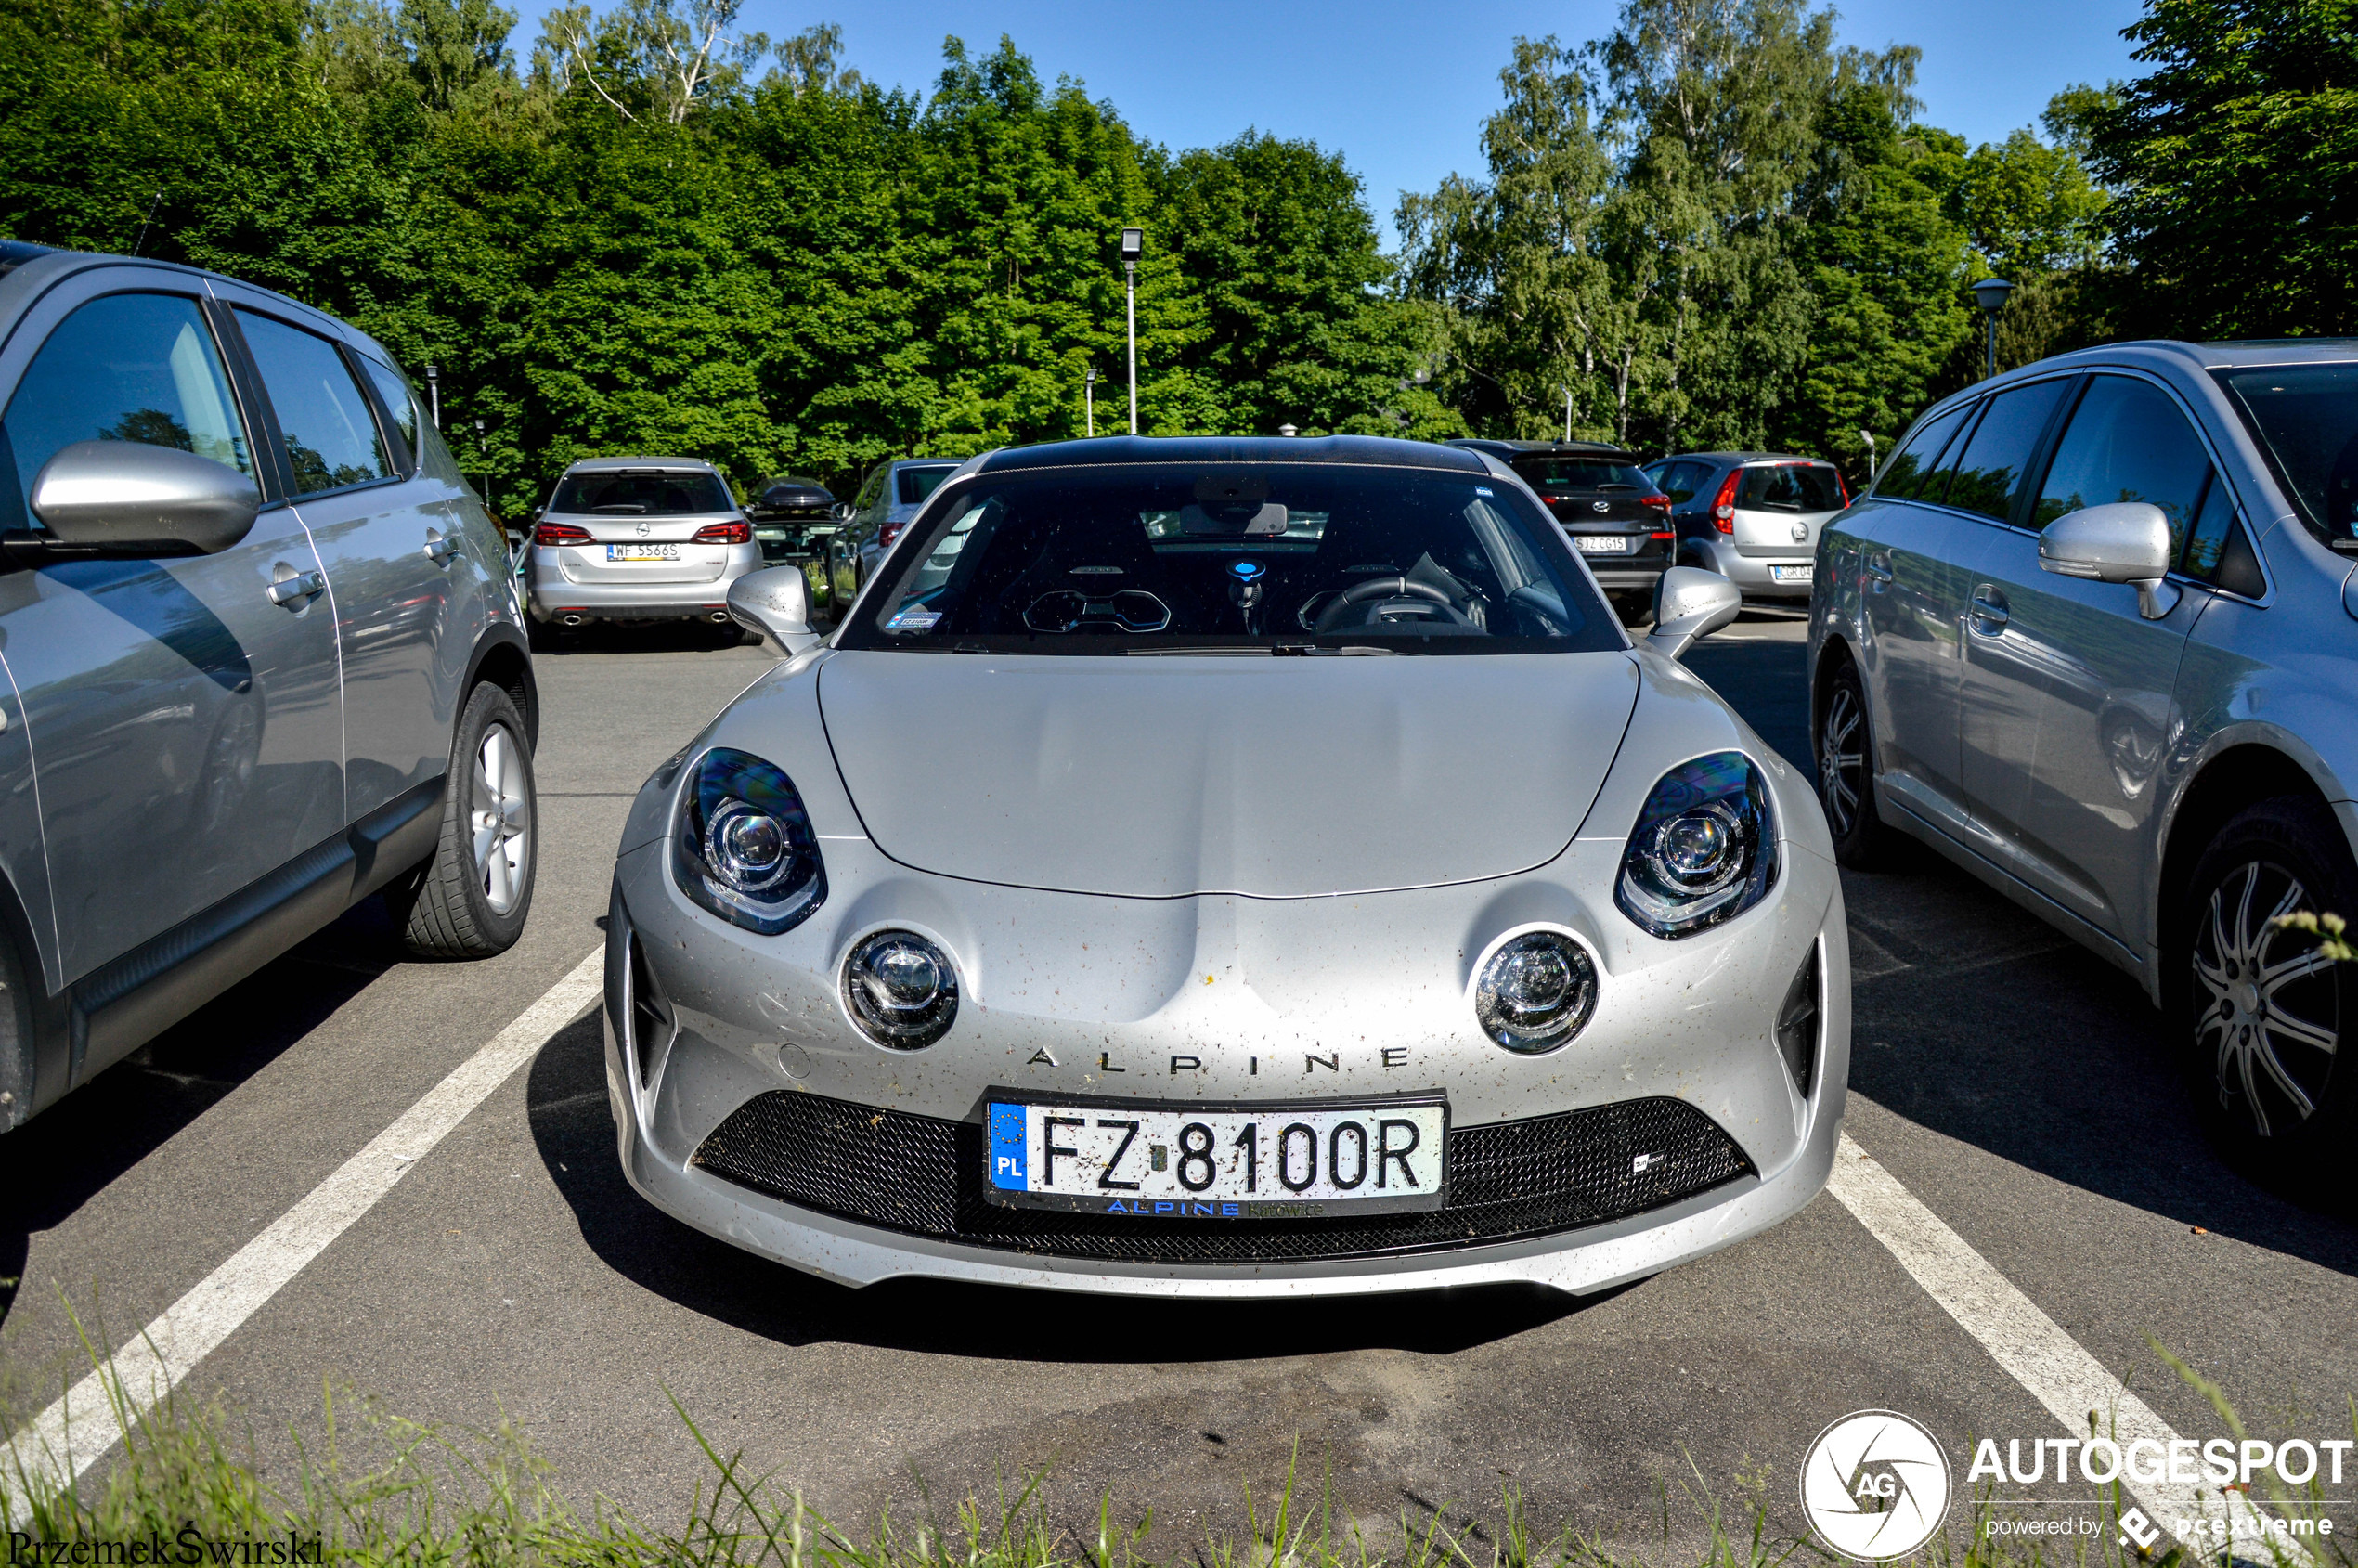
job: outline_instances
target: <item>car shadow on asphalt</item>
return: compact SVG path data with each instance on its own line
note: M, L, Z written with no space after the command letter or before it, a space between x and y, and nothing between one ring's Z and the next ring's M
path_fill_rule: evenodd
M534 655L636 655L654 653L707 652L731 649L749 644L752 636L733 623L724 626L693 619L622 624L592 622L569 631L536 626L534 629Z
M2205 1136L2158 1012L2135 980L1932 852L1907 846L1891 872L1843 874L1854 965L1852 1090L1913 1122L2072 1186L2148 1212L2350 1275L2358 1275L2358 1227L2328 1208L2309 1208L2260 1186L2229 1165Z
M560 1031L536 1055L525 1092L532 1134L548 1174L574 1212L585 1242L616 1274L689 1310L786 1345L836 1342L989 1359L1071 1363L1149 1359L1158 1363L1222 1362L1380 1348L1432 1354L1454 1353L1540 1328L1620 1292L1574 1299L1542 1288L1501 1287L1420 1293L1380 1313L1338 1310L1333 1301L1224 1302L1124 1301L1117 1312L1069 1298L1057 1306L1036 1291L924 1280L892 1281L858 1290L820 1280L706 1236L660 1212L628 1186L620 1170L605 1089L602 1024L594 1015Z
M10 1195L0 1210L0 1324L5 1322L22 1290L32 1233L55 1227L317 1028L403 957L382 900L370 898L0 1140L0 1193Z

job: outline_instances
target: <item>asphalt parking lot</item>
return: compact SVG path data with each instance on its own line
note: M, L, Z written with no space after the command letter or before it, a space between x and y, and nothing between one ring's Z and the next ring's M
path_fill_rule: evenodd
M615 1169L594 1012L568 1024L197 1367L186 1388L227 1402L283 1477L290 1424L316 1426L324 1381L368 1393L411 1419L480 1427L512 1419L578 1499L600 1492L659 1520L678 1513L704 1471L674 1398L718 1445L795 1484L838 1522L917 1506L918 1476L938 1505L1048 1465L1051 1512L1078 1530L1108 1494L1117 1518L1155 1510L1160 1550L1242 1522L1241 1483L1264 1495L1296 1451L1349 1518L1373 1525L1432 1510L1495 1522L1502 1487L1518 1486L1533 1517L1643 1546L1656 1538L1665 1483L1677 1536L1701 1529L1681 1485L1740 1501L1756 1483L1781 1528L1799 1528L1793 1482L1804 1446L1832 1419L1866 1406L1908 1412L1963 1451L1968 1435L2055 1437L2058 1418L1832 1193L1770 1233L1597 1300L1502 1290L1354 1303L1175 1306L910 1284L851 1293L691 1233L638 1200ZM2349 1435L2344 1396L2358 1389L2358 1232L2250 1186L2212 1156L2156 1044L2157 1018L2127 978L1962 875L1930 860L1886 875L1846 875L1856 982L1849 1136L1960 1240L2183 1434L2218 1435L2220 1418L2155 1354L2148 1335L2228 1391L2256 1434ZM0 1352L18 1420L88 1367L73 1322L119 1346L290 1209L598 947L615 833L639 781L770 662L764 652L685 634L602 637L538 662L545 717L538 759L542 852L533 923L513 952L474 966L399 963L381 912L366 905L0 1145L0 1276L11 1276ZM1789 760L1807 766L1800 621L1750 616L1689 658ZM2042 1505L2089 1492L2027 1488Z

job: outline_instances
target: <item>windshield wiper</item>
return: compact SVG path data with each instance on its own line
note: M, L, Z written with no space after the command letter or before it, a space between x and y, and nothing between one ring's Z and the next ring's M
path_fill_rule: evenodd
M1275 644L1270 651L1275 656L1320 656L1395 655L1400 651L1393 647L1367 644L1349 644L1328 647L1313 644Z

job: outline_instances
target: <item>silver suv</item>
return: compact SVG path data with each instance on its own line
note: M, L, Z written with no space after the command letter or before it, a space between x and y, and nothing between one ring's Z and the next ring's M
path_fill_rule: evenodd
M531 615L541 625L573 629L593 620L695 619L731 626L726 602L730 584L764 563L750 523L718 469L702 460L670 457L619 457L584 460L568 468L536 518L525 570Z
M369 895L383 891L412 951L436 957L486 957L512 944L525 921L534 882L536 683L503 544L386 350L357 330L285 297L192 268L0 242L0 1128L12 1128Z
M2258 1172L2346 1193L2347 1149L2358 1130L2358 1065L2341 1066L2339 1043L2358 1037L2358 967L2327 962L2311 936L2275 922L2300 911L2358 914L2358 341L2117 344L2046 360L1949 398L1919 420L1862 499L1823 530L1810 641L1814 736L1822 796L1845 863L1867 864L1890 829L1922 839L2136 978L2157 1004L2214 1133Z

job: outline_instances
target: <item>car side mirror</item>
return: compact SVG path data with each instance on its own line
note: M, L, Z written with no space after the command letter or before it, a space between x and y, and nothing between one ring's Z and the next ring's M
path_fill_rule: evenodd
M742 625L778 643L789 657L822 641L810 626L809 589L800 565L784 565L748 572L732 583L726 599L731 616Z
M2068 513L2047 525L2040 538L2039 564L2043 571L2082 579L2131 585L2138 590L2140 616L2151 621L2167 616L2179 601L2182 591L2166 580L2172 556L2172 539L2167 513L2150 502L2127 501L2096 505Z
M1653 617L1655 623L1646 645L1668 658L1680 658L1696 641L1733 622L1742 609L1742 591L1724 576L1691 566L1674 566L1665 570L1656 586Z
M239 543L251 529L262 498L253 481L224 464L177 448L115 440L93 440L69 444L53 455L35 478L30 499L31 512L64 545L95 553L137 557L218 553Z
M851 502L838 502L830 508L829 515L840 522L849 522L856 514L856 509Z

